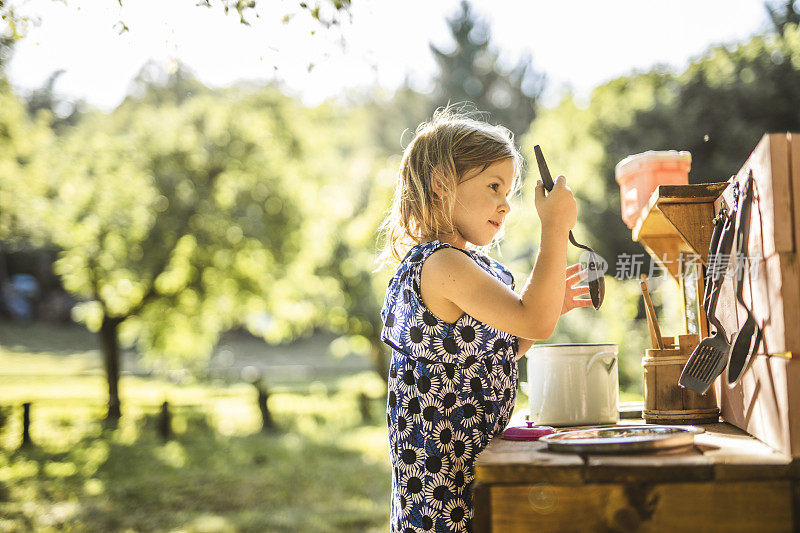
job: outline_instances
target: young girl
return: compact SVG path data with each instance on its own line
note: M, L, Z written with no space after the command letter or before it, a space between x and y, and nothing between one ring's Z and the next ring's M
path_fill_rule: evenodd
M381 228L387 240L381 258L384 263L392 259L401 262L388 286L382 313L382 340L393 349L389 372L387 417L392 468L391 531L471 531L472 510L471 491L476 456L504 429L513 411L517 384L517 360L536 340L550 337L561 314L573 308L591 305L591 301L576 296L588 294L588 287L572 288L587 275L577 264L566 267L567 237L576 220L576 203L562 175L547 196L540 179L535 186L535 206L541 221L541 239L537 260L521 294L515 293L513 275L502 265L479 251L498 239L511 208L507 199L518 190L522 160L509 130L443 110L436 113L430 122L421 124L402 157L391 211Z

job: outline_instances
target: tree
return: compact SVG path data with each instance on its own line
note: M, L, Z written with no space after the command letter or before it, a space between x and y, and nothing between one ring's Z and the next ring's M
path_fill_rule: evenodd
M47 121L47 116L40 116L33 120L26 114L25 104L14 95L4 80L0 77L0 291L8 285L8 273L7 253L18 251L26 247L46 245L47 241L45 228L37 222L36 214L42 209L41 195L46 193L47 187L43 179L44 171L37 156L44 147L50 144L52 137Z
M64 74L65 70L57 70L50 75L40 88L33 91L25 97L28 113L34 117L42 110L49 112L50 127L57 133L67 127L74 126L79 120L86 107L83 101L72 103L58 97L54 91L54 87L59 77Z
M617 157L649 149L678 149L691 151L693 158L691 177L693 182L724 181L737 172L764 132L800 131L800 113L797 106L800 98L800 32L795 24L787 24L780 34L758 36L734 48L720 46L711 49L683 73L671 79L649 108L637 110L630 123L604 129L608 141L609 170Z
M32 214L42 210L41 198L47 193L47 185L43 178L45 171L38 157L42 150L52 142L52 134L48 126L48 117L44 115L32 119L27 114L25 104L16 97L4 81L0 80L0 244L16 246L29 242L38 245L44 244L46 240L46 230Z
M50 188L45 221L53 243L61 249L55 268L67 290L83 300L75 309L75 317L99 333L109 390L108 419L121 416L119 393L119 344L137 342L141 352L156 357L191 362L205 359L223 331L243 323L255 313L280 314L282 279L300 250L303 214L288 183L301 171L292 131L284 127L292 111L285 98L271 90L260 96L262 109L254 108L250 101L199 96L178 104L153 106L129 100L110 115L92 114L46 154Z
M305 12L325 28L340 24L342 16L349 14L351 0L316 0L314 1L303 1L298 4L301 10ZM239 18L242 24L249 25L249 18L255 11L257 4L257 0L200 0L196 3L197 7L221 9L225 16L235 13ZM14 40L23 37L32 17L28 15L21 15L16 9L15 1L3 0L0 4L0 20L5 22ZM115 28L122 33L130 30L123 19L116 23ZM290 12L282 15L283 22L289 22L293 16ZM123 0L118 0L119 5L123 8ZM152 16L159 16L155 12Z
M575 238L589 244L609 262L609 273L615 273L617 259L625 254L645 254L640 244L632 241L630 231L621 221L618 183L614 180L616 164L626 156L650 150L688 150L692 155L691 183L726 180L739 169L762 135L770 131L798 131L800 120L797 104L800 99L800 44L800 33L794 24L787 24L782 33L755 37L739 45L713 47L680 74L658 65L648 71L618 78L596 88L593 92L588 108L578 108L569 96L557 106L543 111L531 127L531 137L522 145L541 143L553 171L566 175L579 203L580 215ZM645 256L644 269L649 268L649 256ZM526 158L533 161L533 153L526 153Z
M774 1L774 0L763 3L775 31L780 34L783 34L786 27L790 24L797 26L800 22L800 12L798 9L796 0L784 0Z
M436 81L435 107L445 105L449 102L471 101L480 111L488 111L491 115L490 121L505 125L518 137L527 131L536 114L536 105L544 87L545 77L534 70L530 57L524 57L514 67L507 69L499 63L499 53L490 47L491 34L489 26L475 15L468 1L462 0L459 12L447 21L456 48L449 53L430 44L439 68Z
M194 97L202 95L213 95L212 91L195 78L194 74L182 62L175 62L170 72L157 62L150 60L143 65L132 81L126 102L133 102L139 106L179 105Z
M331 331L342 334L348 350L365 355L385 382L388 377L388 349L380 338L383 325L380 314L384 293L388 280L386 273L377 277L372 270L374 258L377 252L374 239L383 214L381 207L385 202L391 179L375 179L375 175L385 178L389 177L391 169L384 167L358 181L354 189L356 193L350 216L339 219L335 226L336 230L329 237L332 244L327 260L314 272L335 284L336 289L330 293L330 304L324 325Z
M380 90L373 92L351 107L357 108L361 106L368 115L372 134L369 144L379 149L382 155L390 156L400 154L413 137L417 126L422 122L430 119L433 102L430 95L415 90L406 79L399 89L388 94Z

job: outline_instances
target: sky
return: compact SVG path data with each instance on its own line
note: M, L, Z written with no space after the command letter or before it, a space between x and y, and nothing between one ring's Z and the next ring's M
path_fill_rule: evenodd
M221 87L240 81L280 81L287 90L311 106L349 91L377 85L392 91L407 78L417 89L428 90L436 68L429 44L445 49L452 45L445 19L458 11L458 0L405 0L397 3L384 0L354 0L349 15L331 29L324 29L293 1L259 0L249 26L241 25L236 14L225 16L217 2L210 8L196 6L198 0L123 0L122 5L112 0L16 1L18 12L39 17L41 23L32 26L18 45L7 72L13 86L22 92L40 86L55 70L65 70L54 90L69 100L83 99L102 110L112 110L126 97L131 80L149 59L170 68L180 61L208 86ZM737 43L769 27L762 0L594 0L551 1L473 0L474 10L490 24L492 42L504 63L512 64L528 53L536 69L548 75L545 105L572 91L579 100L589 98L592 88L617 77L661 63L680 70L713 45ZM120 34L120 20L130 29Z

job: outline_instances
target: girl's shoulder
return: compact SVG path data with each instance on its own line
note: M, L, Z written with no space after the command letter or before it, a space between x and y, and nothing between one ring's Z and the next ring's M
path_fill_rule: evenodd
M433 240L416 244L409 249L397 268L396 275L400 274L404 271L414 267L419 267L431 254L440 249L445 248L450 248L460 251L476 260L478 260L471 251L464 250L451 245L448 243L437 240Z
M414 263L421 261L423 259L435 251L442 248L452 248L471 255L470 251L464 250L451 245L445 242L437 240L430 241L419 243L411 247L402 262L404 263L408 261Z
M498 261L476 250L473 253L476 260L484 265L507 285L514 289L515 284L513 275L505 265Z
M509 286L513 289L515 285L514 278L510 270L501 263L477 250L466 250L459 248L438 240L434 240L415 245L409 250L398 269L397 275L401 275L405 272L414 267L422 264L426 258L436 251L443 248L451 248L459 251L465 254L471 258L485 270L499 278L502 282Z
M396 287L408 281L418 284L422 266L426 259L436 251L445 248L450 248L461 251L477 262L479 261L472 253L438 240L434 240L416 244L411 247L399 264L389 282L389 288Z

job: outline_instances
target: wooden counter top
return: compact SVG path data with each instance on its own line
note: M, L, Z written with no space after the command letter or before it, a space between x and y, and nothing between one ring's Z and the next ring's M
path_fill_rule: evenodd
M786 531L794 528L800 496L800 470L791 457L776 451L739 429L727 423L702 425L706 432L696 435L693 448L669 452L626 454L574 454L547 451L545 444L537 441L510 441L495 438L477 459L475 483L473 490L475 532L570 531Z
M594 482L650 482L705 481L717 479L772 479L790 476L793 458L777 452L741 430L726 423L702 425L706 432L695 436L695 445L692 449L651 453L623 454L587 454L561 453L548 451L546 445L538 441L510 441L499 438L494 439L478 458L476 464L476 483L532 483L543 482L563 484L580 484Z

